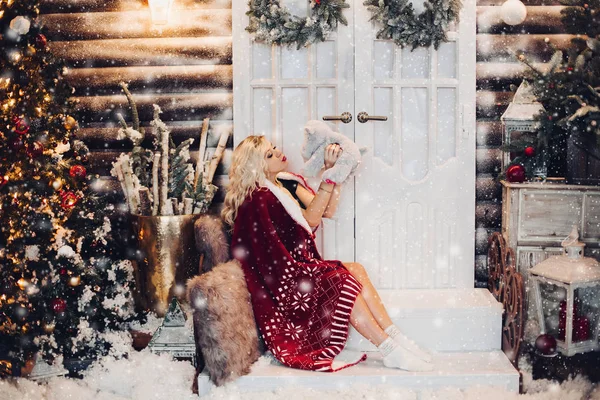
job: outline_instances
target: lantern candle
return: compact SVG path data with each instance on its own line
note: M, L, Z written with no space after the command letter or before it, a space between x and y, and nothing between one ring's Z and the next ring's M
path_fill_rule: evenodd
M148 0L149 5L153 24L162 25L167 24L169 21L170 12L173 4L173 0Z

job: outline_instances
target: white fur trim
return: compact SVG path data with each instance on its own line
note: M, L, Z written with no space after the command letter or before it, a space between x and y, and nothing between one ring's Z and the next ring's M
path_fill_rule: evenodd
M265 185L277 198L284 207L290 216L300 225L312 236L313 234L312 230L303 215L302 210L296 201L286 194L279 188L271 182L269 180L265 180Z

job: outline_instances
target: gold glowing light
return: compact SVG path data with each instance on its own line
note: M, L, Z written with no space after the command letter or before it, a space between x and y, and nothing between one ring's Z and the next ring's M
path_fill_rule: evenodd
M29 281L23 278L21 278L17 281L17 285L21 288L19 289L24 290L29 285Z
M72 276L69 281L69 285L74 287L79 285L81 281L81 278L78 276Z

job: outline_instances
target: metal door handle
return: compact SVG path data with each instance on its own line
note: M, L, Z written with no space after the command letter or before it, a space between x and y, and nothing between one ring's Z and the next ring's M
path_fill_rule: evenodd
M339 116L323 116L322 119L326 121L337 121L337 120L341 121L346 124L351 122L352 120L352 114L349 112L344 112Z
M357 120L361 123L365 123L368 121L387 121L388 118L385 116L369 116L368 113L364 112L360 112L357 116Z

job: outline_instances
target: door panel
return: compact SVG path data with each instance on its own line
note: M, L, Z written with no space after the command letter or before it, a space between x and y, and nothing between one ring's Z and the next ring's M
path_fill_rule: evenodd
M340 26L337 32L326 41L298 50L294 47L272 46L254 42L244 29L248 23L246 12L247 4L246 0L234 0L233 4L234 108L234 146L250 134L263 134L284 151L290 162L290 172L300 172L303 164L300 150L303 142L303 127L309 119L319 119L327 115L339 115L345 111L354 112L353 13L347 10L348 26ZM336 220L325 220L317 235L317 243L324 257L349 261L354 260L354 186L352 182L344 188ZM281 3L297 16L308 13L308 2L303 0L285 0ZM332 123L333 128L354 139L353 124ZM318 187L318 179L308 179L314 188ZM345 39L338 41L338 36Z
M441 45L438 51L433 48L402 49L390 41L379 40L374 36L378 29L368 21L370 15L361 2L355 3L355 72L355 114L361 112L389 117L386 122L369 121L355 124L356 143L369 149L355 182L356 198L356 261L363 264L378 288L413 288L472 287L473 277L475 193L475 150L473 113L463 116L458 105L473 108L475 91L474 70L474 1L465 2L461 22L450 35L451 41Z
M465 0L460 24L450 30L450 42L441 44L437 51L432 48L402 49L392 42L375 39L376 29L369 20L371 15L361 0L350 1L351 8L345 11L349 26L339 26L337 32L326 41L301 49L265 45L253 42L246 31L246 0L233 0L234 145L248 135L261 132L283 149L290 161L290 171L300 172L303 164L300 154L303 138L302 128L307 120L351 111L353 118L351 124L335 123L334 128L369 149L354 180L344 186L336 220L323 220L323 229L317 234L317 243L325 258L362 262L378 288L454 287L473 287L475 192L475 0ZM308 12L308 2L304 0L284 0L283 4L298 15ZM385 122L357 122L358 112L387 117ZM318 179L308 181L318 187Z

